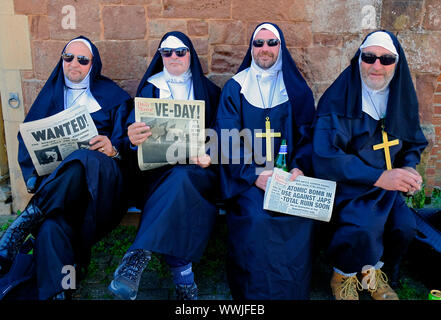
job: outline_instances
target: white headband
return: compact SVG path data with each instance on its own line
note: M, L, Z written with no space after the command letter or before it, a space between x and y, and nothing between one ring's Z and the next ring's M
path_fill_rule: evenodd
M274 26L268 23L267 23L260 25L255 31L253 34L253 40L259 31L263 29L266 29L270 31L281 41L279 32L278 31Z
M185 48L189 49L180 39L174 36L169 36L161 43L160 48L169 48L173 49L185 47Z
M360 46L360 50L361 50L367 47L374 46L379 46L384 48L388 50L394 54L398 57L398 53L389 34L386 34L388 33L382 31L378 31L378 32L373 33L367 37L364 43Z
M81 42L86 45L93 57L93 54L91 46L89 42L83 39L75 39L73 40L72 40L67 44L65 48L67 49L70 44L76 42Z

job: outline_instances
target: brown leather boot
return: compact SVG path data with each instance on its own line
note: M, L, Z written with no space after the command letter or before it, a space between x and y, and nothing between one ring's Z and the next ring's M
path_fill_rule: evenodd
M359 300L359 296L357 290L362 290L361 284L358 280L356 275L352 276L345 276L338 273L334 271L330 283L333 294L336 300Z
M375 300L399 300L398 296L394 290L390 286L388 283L388 279L385 273L379 269L375 271L375 277L373 283L369 284L368 290L370 291L371 297Z

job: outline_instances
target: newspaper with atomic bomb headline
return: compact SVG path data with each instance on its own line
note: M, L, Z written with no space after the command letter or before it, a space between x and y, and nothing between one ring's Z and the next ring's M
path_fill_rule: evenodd
M272 176L267 183L264 200L264 209L283 213L322 221L329 222L331 218L335 194L336 182L304 176L299 176L293 181L289 181L291 173L275 168Z

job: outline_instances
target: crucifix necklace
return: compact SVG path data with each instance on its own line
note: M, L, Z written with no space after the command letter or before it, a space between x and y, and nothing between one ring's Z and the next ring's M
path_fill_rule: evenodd
M382 118L379 113L377 109L369 92L367 92L371 102L381 122L382 139L383 143L373 145L373 149L374 151L382 149L384 149L385 158L387 170L391 170L392 166L389 147L400 144L399 143L399 139L397 139L390 141L389 142L387 134L384 129L385 128L384 117Z
M271 139L274 137L281 137L281 133L279 132L272 132L269 116L265 116L265 132L263 133L256 133L256 137L262 138L266 138L266 160L269 162L273 161L272 160L272 150ZM275 89L275 84L273 84L270 91L270 98L268 106L269 108L272 104L272 100L273 101ZM259 78L256 76L257 81L261 99L265 110L267 109L264 101L262 92L259 81ZM278 73L277 71L276 80L277 78Z
M256 78L258 86L261 99L262 103L264 109L271 107L273 101L275 90L275 83L273 83L270 89L269 102L267 106L265 105L265 101L263 96L259 80L261 77L260 75L256 75ZM277 80L277 79L279 71L278 71L276 75L276 82Z

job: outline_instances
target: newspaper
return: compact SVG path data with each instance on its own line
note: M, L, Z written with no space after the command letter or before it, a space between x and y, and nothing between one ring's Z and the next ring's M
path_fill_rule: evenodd
M333 207L336 186L336 182L332 181L319 179L303 176L299 176L293 181L289 181L290 173L277 168L275 168L272 176L267 183L264 199L264 209L283 213L313 219L328 222L330 221Z
M39 176L50 174L69 154L78 149L83 148L88 149L90 139L98 134L96 127L88 111L87 106L76 106L65 110L49 117L29 122L21 123L19 129L25 145L29 153L35 168Z
M205 154L205 101L199 100L174 100L151 98L145 98L135 97L135 122L145 122L150 128L152 135L138 147L138 165L141 170L150 170L167 164L186 163L188 158Z

